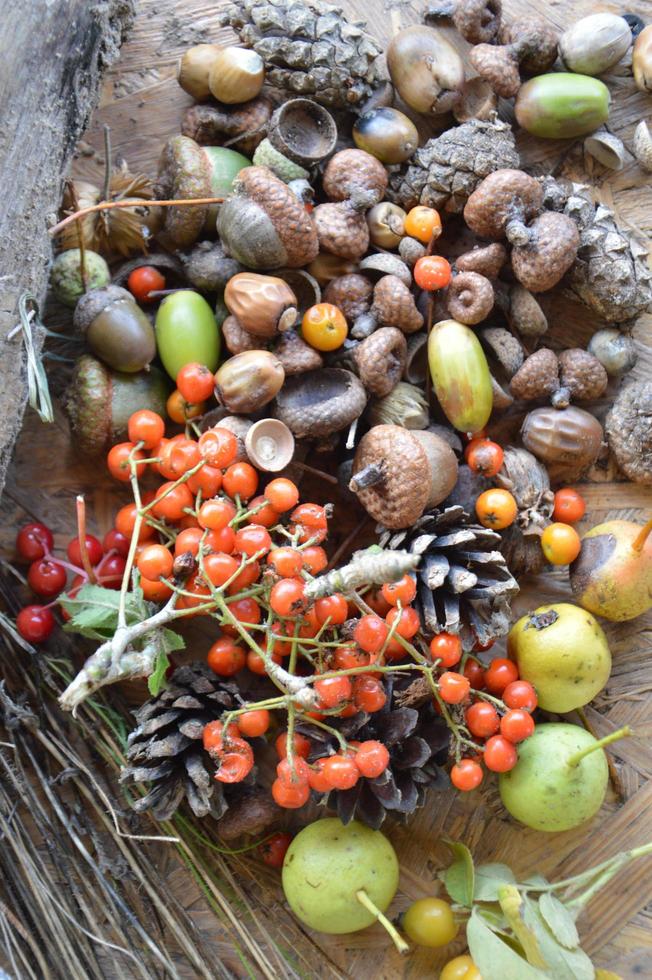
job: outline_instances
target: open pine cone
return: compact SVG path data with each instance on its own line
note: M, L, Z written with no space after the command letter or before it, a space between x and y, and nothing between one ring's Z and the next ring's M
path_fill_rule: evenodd
M196 816L202 817L210 814L216 818L222 817L229 805L229 798L240 796L239 783L234 788L214 780L215 764L203 747L202 735L205 725L236 705L236 699L240 700L237 684L219 679L204 663L194 663L176 668L165 690L142 705L135 714L137 726L129 735L127 754L128 764L123 770L121 782L150 783L150 791L134 803L134 809L139 812L151 810L156 820L168 820L186 798Z
M381 776L373 779L361 777L352 789L331 791L327 801L345 824L356 818L376 830L380 827L389 811L406 816L424 805L427 789L441 790L449 788L449 779L444 769L448 756L449 732L444 721L436 715L430 703L417 708L397 706L395 696L410 682L402 678L397 681L390 677L386 682L387 702L381 710L372 714L362 712L348 719L329 719L329 723L338 729L350 740L379 740L386 746L390 754L390 764ZM327 755L327 746L337 752L337 743L328 733L311 726L303 730L315 746L309 761Z
M497 532L473 523L461 506L449 506L442 510L433 510L420 517L411 528L393 534L387 530L380 539L383 547L404 549L421 557L417 574L418 588L414 605L418 608L426 633L435 634L443 631L460 634L465 648L470 649L477 642L486 643L508 632L510 621L509 602L520 589L500 551L501 537Z

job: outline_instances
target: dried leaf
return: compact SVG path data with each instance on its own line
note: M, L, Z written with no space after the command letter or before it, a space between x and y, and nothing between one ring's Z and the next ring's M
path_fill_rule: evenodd
M544 892L539 898L538 905L541 916L556 939L561 945L570 950L576 949L579 945L580 940L575 921L571 913L562 902L549 892Z
M468 847L462 843L444 839L444 841L455 857L454 861L446 870L443 875L444 884L450 896L456 903L469 907L473 907L474 893L474 868L472 855Z
M530 903L528 899L521 896L517 888L513 885L504 885L498 889L498 900L508 923L522 947L529 963L533 966L545 969L546 963L542 955L536 935L532 929L527 925L522 917L524 908Z

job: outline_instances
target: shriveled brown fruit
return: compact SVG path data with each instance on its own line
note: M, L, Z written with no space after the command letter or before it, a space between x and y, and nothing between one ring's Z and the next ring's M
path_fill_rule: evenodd
M250 157L265 136L272 113L272 103L266 96L261 95L256 98L238 105L229 105L218 103L194 105L187 109L182 121L181 130L182 134L191 138L201 145L220 145L228 142L230 147Z
M576 480L596 461L603 445L603 430L598 420L591 414L573 405L560 410L552 407L535 409L526 416L521 429L522 440L526 448L546 464L551 482L558 485Z
M358 377L349 370L329 367L296 375L287 379L277 395L274 407L274 415L286 424L298 439L313 439L329 436L346 428L363 413L367 400L367 392Z
M201 291L210 292L217 292L223 289L230 278L242 271L242 266L236 260L225 255L220 242L202 241L193 246L189 251L180 255L184 271L191 284Z
M414 333L422 328L424 323L424 318L417 308L411 290L395 275L386 275L381 278L374 288L371 312L381 326L395 327L407 334Z
M334 201L348 201L362 191L370 194L370 206L382 200L388 181L388 174L382 163L375 157L363 150L350 148L337 152L329 161L324 171L322 185L325 193Z
M211 178L208 159L201 147L193 140L183 135L178 135L169 139L163 149L159 163L159 169L157 181L157 192L162 198L173 199L199 199L211 197ZM165 207L163 234L174 246L181 247L189 245L196 241L202 230L208 206L196 206L194 207Z
M500 327L487 327L482 330L479 335L482 343L493 355L508 378L512 378L521 367L524 361L524 350L517 338L507 329Z
M298 301L296 295L287 283L279 277L249 272L240 272L228 280L224 293L224 301L230 313L235 316L246 331L259 337L269 338L292 327L298 320Z
M548 331L547 319L538 302L529 290L517 283L510 288L508 296L508 306L506 310L507 319L511 327L526 338L538 338Z
M313 216L318 238L319 247L342 258L354 260L360 259L369 246L369 230L364 214L353 209L348 202L319 204L314 210Z
M447 305L450 316L462 323L469 325L474 325L486 319L492 311L494 304L494 292L490 281L486 277L475 272L461 272L454 276L447 292Z
M368 311L372 300L373 287L368 278L357 273L338 277L330 281L324 290L323 301L334 305L340 309L349 323L353 323L357 318Z
M260 348L260 339L249 333L245 330L235 316L229 315L224 321L221 328L222 334L227 348L231 354L238 354L248 350L255 350Z
M509 388L516 399L526 401L544 397L550 395L559 388L559 365L557 356L551 349L541 348L527 358L511 380Z
M528 227L519 220L509 222L507 228L507 236L514 246L511 255L512 268L516 277L525 288L535 293L547 291L555 286L574 263L580 242L580 236L575 222L565 215L548 211L539 215Z
M526 533L539 535L551 520L554 504L554 495L551 490L549 477L545 466L531 453L524 448L505 447L503 464L494 481L501 487L510 491L516 500L518 509L517 524Z
M620 468L631 481L646 485L652 485L652 383L647 380L641 380L629 384L621 389L607 417L605 427L610 449L613 453Z
M245 789L245 795L237 799L217 822L216 827L218 834L223 841L230 842L246 835L257 838L264 834L282 815L283 811L275 804L269 792L259 786Z
M310 371L317 370L323 366L323 359L320 353L305 342L295 330L290 329L282 333L275 346L274 353L283 366L286 377Z
M496 94L505 98L513 98L518 93L521 83L516 49L512 46L498 46L486 44L479 44L472 48L469 54L469 59L480 76L489 84Z
M481 237L491 239L504 239L508 224L516 220L528 221L541 211L543 199L543 191L539 182L522 171L508 168L497 170L486 177L468 199L464 209L464 220L471 230Z
M381 327L360 343L354 350L353 357L360 379L367 390L379 398L389 394L400 380L406 363L407 353L407 344L404 334L395 327Z
M517 58L521 71L529 75L537 75L549 72L557 59L558 51L559 32L547 21L533 14L506 22L500 27L499 40L502 45L514 45L517 52Z
M562 387L567 388L573 400L578 401L587 401L600 398L606 390L608 383L608 376L604 367L594 355L580 348L573 348L561 352L558 357L560 372L560 380Z
M455 262L456 269L461 272L474 272L492 279L496 278L507 260L507 251L502 243L496 242L487 246L475 248L458 256Z
M267 167L251 167L242 169L234 182L233 192L220 207L217 223L218 233L226 252L250 269L261 270L275 269L283 267L300 268L313 261L318 254L319 246L315 224L302 203L283 181L279 180Z

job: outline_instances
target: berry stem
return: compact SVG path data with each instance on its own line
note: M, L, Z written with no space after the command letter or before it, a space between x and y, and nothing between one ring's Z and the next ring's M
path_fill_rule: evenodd
M82 565L90 583L96 583L97 579L95 573L91 564L86 543L86 512L85 499L83 495L77 495L76 500L77 527L78 535L78 540Z
M566 763L569 767L576 767L583 758L597 750L602 748L622 738L627 737L632 735L632 730L628 724L579 751L570 757Z
M398 951L403 955L409 953L409 945L401 936L398 931L390 921L369 897L367 893L363 888L356 892L356 898L378 921L387 931Z
M643 549L650 533L652 530L652 517L641 529L637 536L632 544L632 549L639 554Z

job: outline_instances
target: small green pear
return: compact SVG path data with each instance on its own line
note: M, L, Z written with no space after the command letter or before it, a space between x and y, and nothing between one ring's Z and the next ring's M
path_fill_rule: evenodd
M630 620L652 609L652 519L642 526L630 521L612 520L592 528L583 536L580 554L570 567L570 583L575 598L585 609L610 621L619 622Z
M310 928L329 934L343 934L358 931L371 925L390 904L398 887L398 861L393 847L384 835L354 820L345 825L337 818L325 818L308 825L294 838L285 856L282 873L282 884L287 901L295 915Z
M511 815L527 826L540 831L557 832L571 829L592 818L599 810L604 800L609 776L607 758L602 746L631 733L628 728L619 730L599 741L583 728L565 723L547 723L536 726L532 736L519 745L518 761L513 769L500 775L499 788L502 802Z
M507 643L508 655L517 662L521 679L529 681L536 689L539 706L548 711L565 713L585 705L594 698L607 682L611 671L611 655L605 634L594 616L578 606L568 603L557 603L540 607L518 620L510 630Z

